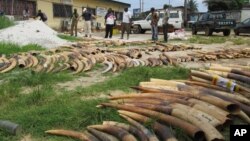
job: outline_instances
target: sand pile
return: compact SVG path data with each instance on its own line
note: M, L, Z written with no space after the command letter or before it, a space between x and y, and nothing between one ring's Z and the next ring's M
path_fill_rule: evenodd
M29 21L19 21L15 26L0 30L0 41L15 43L20 45L35 44L41 45L42 47L51 48L60 46L66 44L68 44L68 42L58 37L57 36L58 33L52 29L42 22L38 20L31 20Z

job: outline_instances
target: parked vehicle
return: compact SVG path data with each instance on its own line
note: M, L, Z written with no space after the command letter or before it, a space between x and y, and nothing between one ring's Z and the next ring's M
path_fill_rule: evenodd
M247 19L240 23L236 25L236 26L234 30L235 35L239 35L241 33L250 33L250 18Z
M133 21L132 26L132 31L135 33L143 33L143 35L146 31L151 30L151 24L150 26L151 20L151 13L149 13L147 17L143 20ZM169 24L173 25L174 27L174 29L179 29L183 28L183 22L182 11L172 10L170 10ZM158 27L162 27L162 21L164 14L164 12L165 11L161 10L159 12L159 18Z
M226 19L226 15L222 12L218 13L206 13L201 15L198 19L192 26L192 34L195 35L200 31L205 31L205 35L207 36L211 36L213 33L214 32L218 33L219 32L223 32L224 37L225 36L229 36L231 31L235 26L236 25L236 21L233 19Z

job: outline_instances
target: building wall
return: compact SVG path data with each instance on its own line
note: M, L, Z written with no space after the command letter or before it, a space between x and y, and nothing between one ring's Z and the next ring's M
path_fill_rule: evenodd
M80 15L82 14L82 7L87 7L96 9L98 7L107 8L105 9L111 8L115 11L123 12L123 9L127 6L125 5L119 4L105 1L99 0L73 0L72 9L72 11L75 7ZM71 21L70 20L70 18L64 18L54 17L53 14L53 3L61 3L62 0L37 0L37 10L41 9L47 16L48 18L48 25L53 28L58 29L60 29L62 21L63 20ZM104 17L100 16L96 16L97 18L93 21L96 25L97 22L101 24L102 28L104 27ZM78 26L79 28L83 28L83 21L81 17Z

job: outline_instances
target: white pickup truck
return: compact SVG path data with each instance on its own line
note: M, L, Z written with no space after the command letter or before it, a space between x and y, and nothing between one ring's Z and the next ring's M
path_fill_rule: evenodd
M142 33L144 34L147 30L151 30L151 24L150 26L151 20L151 13L149 13L149 15L143 20L133 21L132 24L132 29L133 33L137 34ZM168 20L169 24L170 24L174 26L174 29L179 29L183 28L183 20L182 11L172 10L170 10L169 21ZM159 16L159 18L158 27L162 28L162 20L164 15L164 11L162 10L158 12Z

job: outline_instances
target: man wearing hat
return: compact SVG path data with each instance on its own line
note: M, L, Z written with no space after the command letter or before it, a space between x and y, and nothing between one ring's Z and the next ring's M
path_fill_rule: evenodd
M77 36L77 26L79 18L79 14L77 13L77 9L74 9L72 17L71 30L71 36L73 36L73 32L75 29L75 36Z
M96 18L87 10L89 9L85 8L84 7L82 16L85 22L84 21L84 25L85 37L91 37L92 32L91 31L91 22L92 18Z

